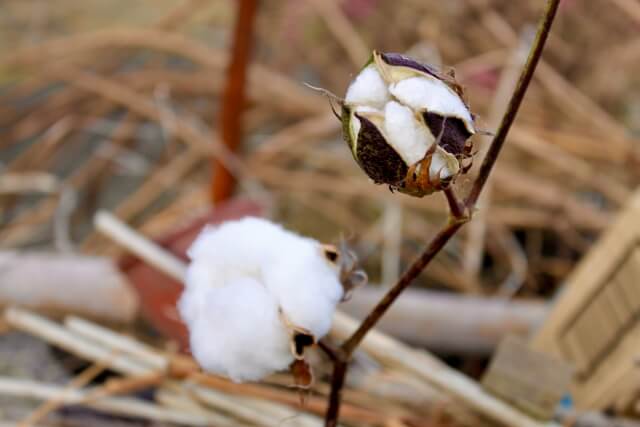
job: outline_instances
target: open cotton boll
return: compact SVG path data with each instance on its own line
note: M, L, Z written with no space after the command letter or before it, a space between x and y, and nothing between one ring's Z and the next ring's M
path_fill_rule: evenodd
M385 132L388 139L389 144L393 146L397 153L409 164L413 164L423 159L427 150L435 140L427 129L417 120L413 111L409 108L394 101L386 103L384 114Z
M187 270L184 292L177 307L190 332L190 344L194 357L205 370L227 376L236 381L255 380L287 367L300 353L292 354L291 343L295 333L302 331L311 333L316 341L328 332L336 305L341 300L343 293L337 270L325 258L318 241L300 236L266 220L257 218L246 218L241 220L228 222L218 227L205 227L187 252L192 261Z
M345 99L341 103L340 117L344 139L358 165L375 184L387 184L392 191L397 191L416 197L420 197L444 190L455 184L456 177L469 169L462 166L468 164L473 152L470 138L475 132L473 117L462 96L463 90L451 74L444 74L427 64L423 64L402 54L373 51L367 65L348 87Z
M378 108L382 108L386 102L390 100L390 95L385 82L376 68L374 64L370 64L361 71L349 87L344 100L351 105L365 105Z
M425 77L413 77L391 84L389 87L391 94L404 104L410 107L416 111L427 111L437 113L445 117L450 116L460 118L465 124L465 126L470 133L474 133L473 122L470 112L458 95L443 82L434 78Z
M191 350L198 363L207 371L226 376L237 382L258 380L275 371L285 369L293 360L289 344L289 335L283 327L279 317L277 301L259 281L249 278L240 278L220 288L206 288L190 289L181 300L180 309L183 313L194 309L194 305L198 305L198 315L188 323L190 334Z

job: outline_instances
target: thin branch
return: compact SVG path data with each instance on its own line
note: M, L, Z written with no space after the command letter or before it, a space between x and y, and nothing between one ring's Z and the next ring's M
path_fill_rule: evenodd
M373 328L396 299L413 281L424 269L454 235L471 218L464 213L471 213L504 144L506 137L518 111L541 55L559 4L559 0L548 0L546 7L528 58L502 120L485 158L481 166L480 171L467 198L461 207L452 191L444 191L451 211L450 220L434 237L422 253L411 265L382 299L363 321L354 333L343 343L334 366L329 405L325 419L325 426L332 427L337 425L341 398L341 392L346 374L350 357L367 333Z
M454 220L463 218L467 213L465 211L465 207L460 201L456 195L452 187L451 186L443 190L446 197L449 207L451 215Z
M341 396L348 366L348 361L336 360L334 363L334 367L331 384L331 390L329 398L329 403L325 419L325 427L333 427L337 426L341 402Z
M396 283L369 314L350 338L343 343L342 348L347 356L351 355L369 330L373 328L396 299L413 281L431 261L450 239L461 227L469 218L464 218L450 221L445 227L436 234L422 254L418 257L399 279Z

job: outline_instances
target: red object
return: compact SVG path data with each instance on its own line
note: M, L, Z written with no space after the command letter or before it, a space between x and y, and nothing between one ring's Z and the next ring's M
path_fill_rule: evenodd
M245 105L245 99L247 72L253 37L253 26L257 8L257 0L240 0L238 8L234 32L231 61L227 71L226 83L222 100L222 108L220 120L220 125L223 144L233 152L237 149L241 142L242 136L242 115ZM233 192L234 180L231 174L220 161L214 158L212 163L211 194L212 203L216 204L228 199Z
M182 291L183 286L165 274L148 265L133 255L126 255L119 262L120 269L126 274L133 285L140 299L142 316L163 335L176 341L183 351L188 349L188 334L185 326L182 322L176 309L176 303ZM253 202L244 200L234 200L222 204L214 210L184 227L170 233L155 242L187 262L186 251L200 231L207 224L217 224L230 220L238 219L247 216L261 216L263 212L262 207Z

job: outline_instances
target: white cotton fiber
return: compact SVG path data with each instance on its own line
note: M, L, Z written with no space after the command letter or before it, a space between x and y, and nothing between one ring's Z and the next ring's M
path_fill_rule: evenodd
M337 277L335 268L324 259L321 248L314 240L299 238L288 243L287 253L296 255L279 257L275 262L264 269L264 283L276 297L285 314L292 323L309 331L316 337L324 336L329 331L334 310L343 295L343 289Z
M187 291L180 304L181 312L190 309L190 303L200 303L200 311L196 320L189 323L191 350L195 358L205 370L228 377L235 381L251 381L258 380L275 371L285 369L293 360L290 350L288 333L282 326L278 313L278 306L276 300L261 283L251 278L239 278L220 288L202 289L198 292Z
M345 98L345 102L351 105L365 105L381 109L390 98L386 84L373 63L362 70L348 88Z
M451 116L459 118L463 121L470 133L474 133L473 122L470 112L458 95L443 82L437 79L425 76L423 77L413 77L402 80L389 86L389 90L393 96L397 98L401 103L410 107L416 111L428 111L437 113L443 116Z
M386 103L384 113L385 121L385 132L388 142L400 155L407 164L411 165L423 159L427 150L435 140L428 130L417 120L413 111L409 108L394 101Z
M218 227L206 227L194 242L188 252L191 262L187 270L185 290L179 304L179 311L190 332L190 341L193 355L205 370L229 377L236 381L257 380L273 372L286 368L295 359L289 348L294 328L308 330L318 339L328 332L336 305L342 297L343 292L336 269L325 259L319 243L285 230L279 226L263 219L248 218L226 223Z

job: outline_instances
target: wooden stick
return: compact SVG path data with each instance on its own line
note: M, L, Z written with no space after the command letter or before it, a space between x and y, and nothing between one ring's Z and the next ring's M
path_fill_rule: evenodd
M133 338L116 333L109 329L75 316L67 316L64 323L67 329L81 336L99 343L109 348L143 361L153 369L157 371L167 371L169 367L169 362L165 356L159 355L157 351Z
M182 283L186 270L186 266L183 262L151 242L136 232L111 214L105 211L99 211L94 218L94 224L97 230L104 234L165 274Z
M164 422L170 422L192 426L229 425L226 419L221 417L180 411L164 408L154 404L130 398L103 398L99 400L86 402L82 401L88 396L88 391L72 390L66 390L62 387L50 384L34 381L0 377L0 394L41 400L60 399L65 405L76 405L87 406L103 412L120 415L137 417Z
M133 321L138 311L138 299L136 293L111 259L74 254L65 254L49 252L34 252L0 251L0 305L5 306L18 305L57 314L64 313L72 313L113 322L125 323Z
M127 355L119 354L112 357L112 351L96 342L78 336L67 329L47 319L24 310L16 308L8 308L4 314L4 318L11 327L31 334L81 357L97 362L103 360L108 360L111 368L117 372L128 375L138 375L150 372L148 367Z
M94 324L89 327L85 324L78 328L79 322L72 322L75 329L80 329L92 338L80 336L68 329L37 315L20 309L11 308L5 311L5 318L10 326L39 337L74 354L93 361L108 360L110 368L119 373L142 378L156 374L163 374L167 372L152 369L153 362L160 353L155 356L148 354L146 347L140 345L132 346L127 338L109 331L105 334L103 329ZM209 405L229 413L245 421L263 426L278 427L281 419L295 416L295 412L281 405L261 402L246 398L232 398L205 387L193 385L169 383L168 385L173 392L186 388L195 396ZM119 349L135 353L121 354L107 358L112 351L105 343L114 343ZM163 366L173 366L169 356L164 356ZM184 369L185 363L178 361L180 370ZM104 391L96 392L96 396L100 396ZM82 400L93 397L83 395ZM309 421L308 415L301 419Z
M64 405L64 398L68 392L80 389L86 385L105 370L107 366L106 361L100 361L102 362L92 364L71 380L63 390L61 395L53 399L50 399L43 403L27 417L19 423L17 427L29 427L43 419L50 413Z

